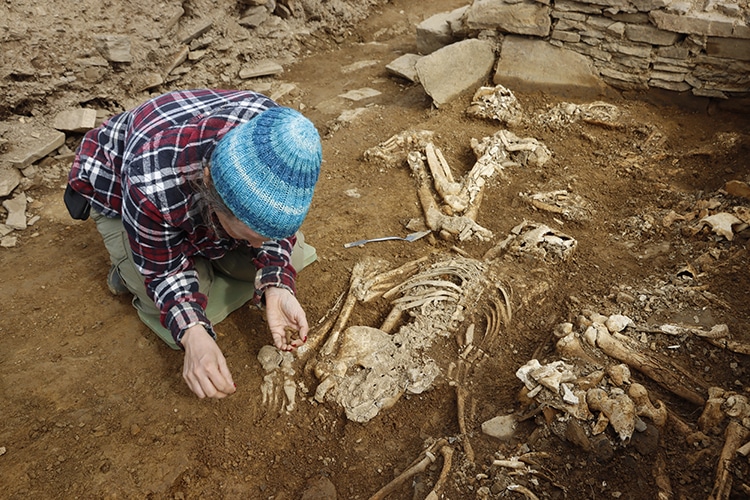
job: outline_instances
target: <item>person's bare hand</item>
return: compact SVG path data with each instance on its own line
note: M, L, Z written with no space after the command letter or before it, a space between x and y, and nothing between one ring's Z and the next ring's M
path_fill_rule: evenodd
M181 341L185 351L183 370L183 377L190 389L200 398L222 398L237 391L225 359L220 349L203 325L196 325L186 330Z
M280 350L289 351L303 344L307 339L309 328L305 313L295 296L287 289L275 287L270 287L265 290L266 316L275 346Z

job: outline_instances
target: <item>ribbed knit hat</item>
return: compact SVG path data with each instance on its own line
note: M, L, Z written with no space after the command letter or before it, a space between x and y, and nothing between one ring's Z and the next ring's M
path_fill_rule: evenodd
M212 155L210 172L215 188L227 206L238 219L258 234L273 239L282 239L293 235L300 227L309 210L322 161L322 149L319 135L313 123L294 109L283 107L273 107L264 111L247 122L237 126L220 139Z

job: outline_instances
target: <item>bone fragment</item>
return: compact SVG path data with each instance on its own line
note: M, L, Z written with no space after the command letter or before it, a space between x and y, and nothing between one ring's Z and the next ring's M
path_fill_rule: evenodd
M596 333L596 344L605 354L622 362L648 376L660 385L686 400L699 406L703 406L705 398L695 390L682 382L683 378L700 389L706 390L706 384L689 375L686 371L681 369L666 360L661 360L652 354L646 354L636 350L613 336L604 328L597 328Z
M468 204L468 200L458 196L461 190L461 183L455 182L450 169L441 151L430 142L425 146L425 153L430 171L434 180L435 189L442 198L451 208L454 212L459 213L463 212L466 208Z
M425 498L425 500L437 500L441 497L439 493L443 488L452 466L453 448L447 445L443 445L440 450L443 457L443 466L440 475L433 488Z
M440 439L426 450L422 453L426 455L407 469L389 483L372 495L369 500L382 500L397 489L407 480L415 475L425 471L428 466L436 460L434 453L437 449L441 449L448 444L445 439Z
M698 420L698 426L701 431L707 433L714 433L718 435L720 427L724 422L727 416L723 411L722 406L725 401L725 392L722 388L716 387L710 387L708 390L708 399Z
M584 349L579 337L575 333L571 332L557 341L556 346L558 353L567 358L577 358L585 362L596 366L601 364L597 359L587 352Z
M665 424L668 416L666 407L662 401L658 400L653 404L650 399L646 389L643 385L636 383L632 383L628 390L628 394L635 404L636 415L641 416L645 416L652 420L656 426L661 427Z
M731 471L732 463L742 442L746 440L750 434L750 431L737 421L731 419L726 431L726 440L718 461L716 475L716 480L712 491L709 500L728 500L732 489L732 475Z
M462 441L467 460L472 464L474 461L474 451L469 441L468 434L466 430L465 403L469 392L459 383L456 388L457 396L457 411L459 430L462 436Z
M512 484L507 486L506 490L518 492L522 494L529 500L539 500L539 497L535 495L532 491L525 487L521 485L517 484Z
M408 155L407 159L417 183L418 194L425 216L425 223L431 230L437 232L446 231L450 234L458 237L460 241L476 238L482 241L490 241L493 233L467 217L456 216L452 217L443 214L439 209L430 190L429 182L425 169L424 162L420 153L413 152Z
M627 395L620 394L610 398L603 389L598 388L594 388L587 391L586 398L587 403L590 409L602 412L609 420L610 424L617 433L622 441L626 441L631 437L635 427L635 404Z

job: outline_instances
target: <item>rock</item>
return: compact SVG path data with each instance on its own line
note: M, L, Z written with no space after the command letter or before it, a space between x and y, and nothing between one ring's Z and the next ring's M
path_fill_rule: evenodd
M301 500L337 500L337 492L333 483L327 477L320 477L308 481L306 488L302 495Z
M495 29L505 33L510 33L543 37L549 35L551 26L550 7L540 2L525 0L512 1L500 0L475 0L466 12L466 24L471 30Z
M587 451L591 451L591 443L584 429L577 419L571 417L567 422L565 433L565 439L571 443L578 446Z
M364 60L362 61L358 61L354 63L348 65L341 68L341 72L344 74L348 74L356 72L369 67L377 65L380 62L377 60Z
M451 25L459 20L469 7L465 6L452 11L436 14L428 18L417 25L416 32L416 41L418 52L424 55L429 54L439 49L456 41L452 29Z
M164 80L161 74L153 72L144 72L136 77L134 84L134 87L137 92L141 92L158 86L164 83Z
M495 61L494 43L489 41L474 39L468 39L444 47L420 59L415 65L418 77L426 93L432 97L434 104L438 107L449 102L465 91L477 87L486 80L491 71Z
M93 128L95 128L97 115L96 110L85 108L76 108L62 111L56 115L53 124L53 128L63 131L78 132L84 133Z
M130 37L123 35L100 35L95 38L95 45L98 52L107 60L113 62L119 62L128 63L132 61L132 56L130 52L131 44Z
M395 76L404 78L412 82L418 82L418 77L416 69L416 63L424 56L408 53L401 56L394 60L386 66L386 70Z
M510 439L514 436L517 422L516 416L512 414L508 415L498 416L482 423L481 428L483 433L501 440L506 441Z
M359 101L363 100L377 96L382 93L372 88L362 88L358 89L352 90L340 95L340 97L353 101Z
M248 9L243 16L238 22L241 26L252 28L256 28L265 22L270 16L270 14L266 8L261 6Z
M12 144L7 153L0 154L0 164L7 161L11 166L21 169L46 156L64 144L65 134L57 130L36 123L18 122L0 122L0 133Z
M499 60L493 80L495 84L502 84L509 88L529 90L560 91L573 90L576 94L589 95L599 95L606 86L599 78L590 60L586 57L570 50L555 47L546 42L514 36L506 36L503 42Z
M731 180L726 183L725 189L729 194L733 196L746 198L750 199L750 186L746 183L741 181L735 180Z
M213 20L209 19L200 19L183 29L178 36L178 38L182 44L188 44L209 31L213 25Z
M2 206L7 210L8 214L5 223L8 227L19 230L26 229L27 225L26 218L26 212L27 200L25 194L22 193L10 199L3 201Z
M21 175L18 169L9 167L0 167L0 197L6 197L18 186L21 180Z
M17 237L15 236L6 236L0 239L0 247L7 248L11 248L16 246L17 242Z
M280 64L270 60L266 60L264 61L260 61L242 68L239 73L239 77L242 79L246 79L267 76L273 76L282 73L284 70Z

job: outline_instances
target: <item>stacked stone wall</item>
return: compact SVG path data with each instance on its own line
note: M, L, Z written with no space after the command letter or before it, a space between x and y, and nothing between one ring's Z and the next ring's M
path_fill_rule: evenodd
M679 92L690 92L697 96L725 99L750 96L750 0L536 0L476 0L462 13L462 26L472 32L492 30L500 34L514 34L544 39L553 45L574 51L589 57L602 79L613 87L624 90L644 90L656 88Z

